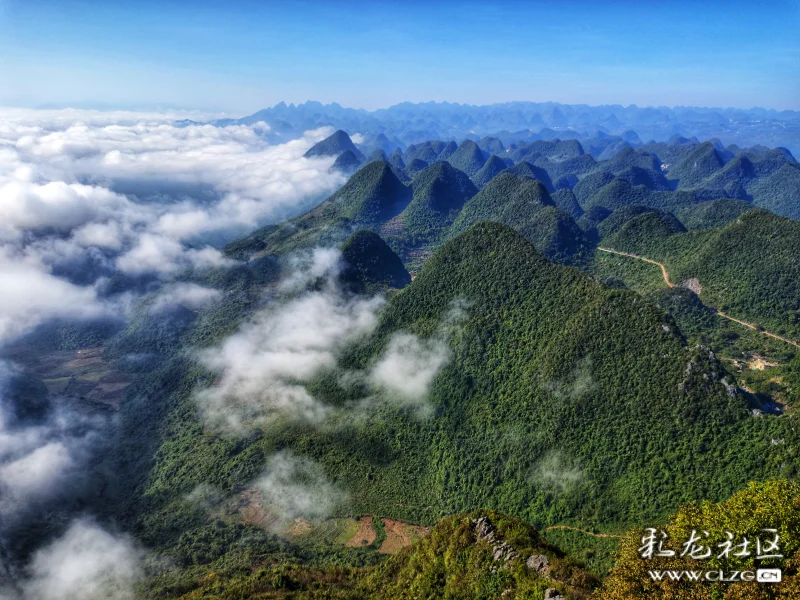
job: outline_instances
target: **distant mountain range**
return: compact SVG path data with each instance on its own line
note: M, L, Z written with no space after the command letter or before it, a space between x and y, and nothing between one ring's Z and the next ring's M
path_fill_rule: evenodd
M633 145L651 140L664 141L674 136L711 140L718 137L724 145L786 147L796 153L800 150L800 112L771 110L760 108L646 107L614 105L591 106L582 104L573 105L548 102L513 102L481 106L445 102L403 103L373 111L341 107L338 103L327 104L311 101L299 105L281 103L241 118L212 121L216 125L268 123L274 139L291 139L310 129L326 126L361 134L369 146L382 149L389 155L394 148L432 139L457 140L467 138L476 140L489 134L507 143L524 139L603 139L609 135L621 137L623 142Z

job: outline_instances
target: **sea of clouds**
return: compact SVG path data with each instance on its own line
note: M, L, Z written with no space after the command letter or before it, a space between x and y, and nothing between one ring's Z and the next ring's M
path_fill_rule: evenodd
M201 268L223 265L229 262L216 247L267 222L275 222L305 210L343 184L343 176L329 172L332 158L303 158L306 149L332 132L327 128L309 132L299 139L276 145L266 141L266 124L220 128L202 124L176 125L173 115L65 110L59 111L0 109L0 288L9 291L0 297L0 341L22 334L51 317L90 317L124 311L129 302L105 297L103 283L115 273L165 279L188 267Z
M278 222L308 209L344 184L344 176L330 172L333 158L303 158L307 149L333 132L329 127L305 133L301 138L277 145L268 142L268 125L219 127L175 122L177 115L66 110L48 111L0 109L0 290L0 349L51 319L126 318L139 299L140 287L109 293L111 277L146 278L148 292L159 291L147 308L155 316L177 303L196 311L221 299L221 291L170 280L181 271L234 264L219 251L220 245L267 223ZM342 257L338 249L318 248L289 257L275 302L263 307L217 346L196 352L197 359L216 376L211 385L195 390L195 397L209 424L224 425L233 434L261 424L276 414L324 425L331 409L308 393L305 384L321 370L335 367L340 349L376 330L385 298L356 296L341 286ZM0 359L0 600L130 599L142 574L142 550L128 537L79 513L56 539L45 541L24 566L8 560L5 534L55 503L68 503L84 493L92 459L101 450L105 423L61 409L32 424L16 421L6 390L18 367ZM432 339L421 339L407 331L389 337L384 352L362 372L346 372L342 376L370 388L373 395L350 409L354 416L378 398L404 406L423 408L433 378L450 359L447 329L464 310L455 306ZM252 483L264 501L285 518L320 518L347 501L347 493L330 484L321 467L304 457L279 452L267 460L262 476Z
M333 132L322 128L285 144L269 144L266 124L220 128L200 124L176 125L177 115L66 110L52 111L0 109L0 290L0 349L51 319L125 318L137 299L136 292L108 294L108 279L120 275L166 283L149 310L156 313L176 303L196 310L219 298L220 292L192 284L168 283L170 277L186 268L202 269L231 263L218 250L219 245L268 222L279 221L305 210L343 184L343 176L328 171L334 159L302 157L309 147ZM59 537L44 544L25 566L11 561L6 536L55 502L62 506L81 495L91 460L102 443L102 422L59 409L32 423L17 420L7 392L18 366L0 360L0 599L52 600L107 598L123 600L132 597L141 573L139 548L127 537L81 515Z

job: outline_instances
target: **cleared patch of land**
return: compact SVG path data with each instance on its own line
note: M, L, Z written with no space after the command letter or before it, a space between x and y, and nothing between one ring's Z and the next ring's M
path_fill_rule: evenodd
M107 407L117 411L124 398L126 388L131 384L133 377L129 374L116 369L113 364L104 360L102 346L69 351L53 351L45 352L23 345L8 347L3 353L4 357L41 377L50 394L79 401L83 409L89 411Z
M348 547L357 547L368 546L374 543L376 539L376 533L373 524L373 517L368 515L360 518L357 522L358 529L351 538L346 541L344 545Z
M750 369L755 370L762 371L768 368L773 367L780 366L780 363L774 362L770 362L760 355L754 354L748 362L747 360L747 365Z
M308 534L312 532L313 528L312 524L304 518L296 518L292 523L281 532L284 535L288 537L296 537Z
M258 489L248 488L225 501L221 512L239 522L263 528L277 533L283 537L295 541L303 541L315 543L337 544L353 548L374 546L378 536L375 525L376 516L364 515L358 518L334 518L311 520L299 517L287 522L274 507L262 503ZM431 528L383 517L381 521L386 536L377 551L384 554L394 554L424 537L430 532Z
M387 554L394 554L424 537L430 532L430 528L421 526L413 525L396 520L383 517L382 521L386 535L386 538L379 548L379 552Z

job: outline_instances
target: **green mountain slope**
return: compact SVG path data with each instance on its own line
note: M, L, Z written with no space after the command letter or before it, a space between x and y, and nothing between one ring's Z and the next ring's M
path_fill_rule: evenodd
M722 226L734 220L742 214L753 209L753 205L747 201L731 199L723 199L687 206L677 209L675 214L688 230L701 229L708 229Z
M580 206L572 190L568 189L560 189L550 195L551 197L558 208L576 219L582 215L584 211Z
M400 289L406 286L412 280L401 260L377 234L366 230L361 230L352 235L342 246L342 259L345 265L341 277L353 290L359 293L374 293L391 288Z
M467 174L471 177L476 175L484 165L486 159L483 153L476 143L470 140L465 140L452 155L446 159L451 165Z
M626 182L632 186L644 185L648 189L654 191L662 191L671 190L671 186L661 172L648 169L644 169L636 166L632 166L625 169L618 174L617 178Z
M413 179L415 177L422 171L429 166L429 163L423 160L418 158L414 158L408 162L406 166L405 171L408 176ZM434 159L430 162L435 162L436 159Z
M585 211L597 207L605 208L612 211L627 205L640 205L663 210L676 210L681 207L697 203L698 200L694 192L688 191L654 191L643 185L631 186L627 181L615 178L612 182L602 187L592 194L582 205Z
M388 163L379 161L368 164L360 170L338 191L329 199L329 203L336 206L340 215L360 224L367 224L389 219L398 214L404 209L410 200L411 190L396 177Z
M496 155L492 154L486 161L482 168L471 178L478 188L481 188L487 184L490 180L503 171L506 170L507 166L503 160Z
M450 229L450 237L458 235L479 221L494 221L511 226L533 243L539 251L549 258L558 262L579 262L590 246L583 233L569 215L558 209L542 183L528 178L520 178L506 172L497 176L466 204Z
M443 161L448 159L455 153L459 146L453 141L449 141L442 149L437 156L437 160Z
M539 158L532 164L545 170L552 181L555 182L562 178L574 175L579 177L594 170L596 166L596 162L592 156L588 154L584 154L562 160L556 160L548 158Z
M606 241L604 245L620 250L642 255L665 264L674 283L696 277L702 287L701 299L735 317L760 324L774 333L787 334L800 340L800 261L800 223L760 210L752 210L739 216L723 227L675 235L664 228L654 228L651 220L632 220Z
M687 153L673 166L668 170L668 177L673 180L678 180L678 188L685 189L696 187L702 182L724 167L725 162L718 152L710 142L706 142L695 147Z
M480 223L444 245L428 261L412 283L389 299L374 335L343 350L334 369L323 372L306 387L313 396L331 407L374 405L354 418L351 411L334 411L322 428L302 421L279 421L243 438L226 438L202 427L190 396L200 374L182 360L166 365L161 377L131 393L161 389L160 411L169 411L169 434L157 454L153 470L144 479L146 496L128 495L137 508L140 535L149 543L172 544L186 527L195 527L203 513L178 511L185 496L203 482L231 493L258 476L266 457L280 449L313 459L349 498L344 514L377 514L429 525L442 516L484 507L513 514L537 526L560 523L608 530L654 522L690 499L723 499L751 480L779 475L797 441L788 418L750 416L746 399L736 393L724 368L706 349L687 346L674 324L657 308L631 292L608 289L579 271L547 262L525 238L502 224ZM352 374L368 372L399 332L414 334L431 344L447 343L449 360L431 382L427 396L413 400L429 408L420 414L370 386L351 385ZM135 419L142 441L153 433L157 416L132 407L122 420ZM770 445L770 437L785 439L785 445Z
M542 182L548 191L554 191L554 186L548 174L544 169L537 167L526 161L522 161L507 169L507 172L518 177L526 177L538 180Z
M475 143L488 155L494 154L497 155L505 153L505 147L501 140L495 137L486 136Z
M420 172L412 183L413 197L411 202L400 217L403 223L404 233L407 237L429 240L437 237L443 229L450 225L466 202L477 193L477 188L466 174L445 162L437 162Z
M356 228L373 228L401 213L411 201L412 189L401 181L395 173L395 168L386 162L376 161L362 167L332 196L310 211L279 225L271 225L256 231L247 237L227 245L224 250L230 256L241 260L253 255L266 252L279 254L296 249L318 246L340 246Z
M766 435L792 435L778 418L751 419L745 399L734 392L724 368L704 349L687 347L680 334L659 310L628 291L611 291L574 270L549 263L525 239L501 224L480 224L443 246L426 264L413 283L390 301L375 335L343 357L340 369L364 370L383 351L394 331L409 331L425 337L432 335L458 300L465 308L466 320L449 343L453 359L433 381L428 400L434 412L424 419L390 409L335 438L308 429L300 436L266 432L271 444L288 444L298 452L309 448L332 476L352 489L355 510L418 520L481 506L512 512L535 523L572 522L610 527L662 517L679 503L696 498L724 498L751 479L778 473L787 447L769 446ZM341 404L352 392L335 385L339 376L333 373L318 384L330 403ZM363 445L372 449L368 456L356 449Z
M391 165L397 169L405 169L405 164L402 153L398 148L392 154L388 161Z
M585 206L589 199L600 189L614 181L615 177L610 173L599 171L585 176L576 184L572 190L581 206Z
M305 549L285 543L250 554L251 562L222 561L204 568L186 572L182 578L173 577L151 583L151 592L155 597L184 599L213 597L222 600L237 598L273 599L290 597L299 600L316 598L365 600L389 598L395 600L441 599L460 600L500 600L513 594L515 598L541 598L547 592L560 594L571 600L585 599L598 582L557 549L550 545L529 525L514 517L491 511L477 511L443 519L422 539L381 563L360 568L304 565L297 562Z
M594 579L550 545L531 527L517 519L491 511L479 511L444 519L421 541L373 569L364 579L363 590L379 597L412 600L420 599L487 600L505 597L528 598L543 597L548 592L575 599L585 597L595 584Z
M753 198L753 203L760 207L771 211L776 214L800 221L800 168L795 164L786 164L768 176L753 183L748 192Z
M629 146L625 146L610 159L606 161L601 162L598 167L601 171L616 175L632 167L659 172L661 163L656 155L642 150L634 150Z
M361 163L357 156L350 150L344 150L337 158L331 168L332 171L338 171L349 174L355 171Z
M704 188L724 190L729 197L739 197L746 194L745 190L756 177L755 167L751 160L743 155L738 155L732 159L722 168L714 173L700 184Z
M448 145L441 141L436 140L410 145L406 150L403 157L406 164L410 163L416 159L421 160L427 163L431 163L437 161L439 155Z
M686 228L672 213L663 213L654 209L638 205L628 205L614 211L597 226L598 233L601 239L611 236L618 231L630 221L638 218L642 215L647 214L652 218L653 222L658 224L658 230L653 230L642 225L641 230L647 230L648 234L654 236L685 232Z
M312 146L304 155L307 158L325 156L337 156L343 152L350 151L360 162L364 160L364 156L356 147L347 133L342 130L337 130L334 134Z

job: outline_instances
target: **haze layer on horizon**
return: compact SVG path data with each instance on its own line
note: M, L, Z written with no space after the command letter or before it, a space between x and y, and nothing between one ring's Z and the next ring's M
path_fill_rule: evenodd
M89 2L85 0L0 0L0 104L23 106L72 106L106 108L181 107L244 114L282 101L298 103L311 99L371 110L405 101L448 101L482 105L517 100L602 104L800 109L800 37L800 4L795 0L764 2L676 2L641 4L626 2L472 2L428 1L382 2L309 0L293 2L234 0L228 2L161 0Z

